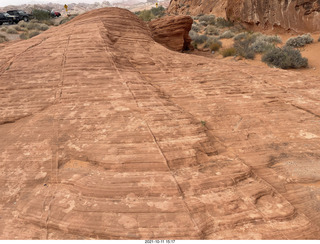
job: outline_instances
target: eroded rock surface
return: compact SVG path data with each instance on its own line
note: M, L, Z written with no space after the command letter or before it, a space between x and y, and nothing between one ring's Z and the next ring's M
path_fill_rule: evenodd
M255 0L215 0L211 1L201 0L172 0L168 9L169 13L179 13L185 14L189 13L193 15L202 14L214 14L218 16L226 17L231 20L240 21L265 28L273 28L278 27L298 31L311 32L320 30L320 0L295 0L291 1L283 0L271 0L267 1Z
M153 41L147 26L129 11L113 8L107 8L86 13L59 27L53 28L34 38L9 45L1 49L0 64L0 137L0 239L276 239L319 239L320 207L319 171L320 117L319 78L303 76L293 72L267 68L263 69L231 61L221 61L171 51Z
M168 8L168 12L174 14L190 14L194 16L201 14L213 14L217 16L220 16L225 17L225 11L227 4L228 0L213 0L209 1L205 0L171 0L169 5Z
M193 23L193 19L189 16L167 16L162 18L154 20L149 23L149 27L151 31L153 39L158 43L162 44L172 50L178 51L189 50L192 48L191 42L191 38L189 36L189 32Z

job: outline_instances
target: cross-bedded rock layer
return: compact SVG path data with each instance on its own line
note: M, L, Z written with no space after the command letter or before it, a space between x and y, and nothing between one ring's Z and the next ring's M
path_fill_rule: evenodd
M320 218L319 191L320 134L319 123L319 80L287 71L257 68L229 61L220 61L171 51L153 41L146 25L128 11L115 8L106 8L84 14L62 26L51 29L32 39L7 45L0 50L0 119L0 183L0 239L233 239L318 239Z

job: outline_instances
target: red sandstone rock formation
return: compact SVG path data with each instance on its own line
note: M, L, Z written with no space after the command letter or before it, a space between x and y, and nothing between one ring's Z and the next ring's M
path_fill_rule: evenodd
M93 11L77 17L66 24L49 30L31 39L1 46L0 67L0 239L268 239L319 239L320 212L319 195L320 93L319 78L288 71L251 66L243 63L217 60L172 51L153 41L147 26L130 12L122 9L108 8Z
M264 28L280 27L297 31L303 31L307 32L318 31L320 30L320 0L296 0L290 1L284 0L280 1L276 0L265 1L255 0L228 0L226 12L227 17L232 20L240 20L247 23L258 25Z
M211 1L197 0L191 0L187 1L183 0L172 0L168 9L169 13L181 13L185 14L188 12L193 15L202 13L209 14L215 14L218 16L225 16L230 19L236 21L240 21L259 26L262 28L269 28L280 27L297 31L311 32L320 30L320 0L295 0L291 1L283 0L272 0L268 1L254 0L215 0Z
M225 17L225 9L227 5L227 0L213 0L209 1L205 0L171 0L169 5L168 8L168 12L174 14L189 14L194 16L200 14L213 14L217 16L220 16Z
M191 28L193 21L190 16L166 16L166 17L151 21L149 24L149 27L151 31L153 39L159 43L164 45L170 49L178 51L188 50L192 48L191 43L191 39L189 36L189 32Z

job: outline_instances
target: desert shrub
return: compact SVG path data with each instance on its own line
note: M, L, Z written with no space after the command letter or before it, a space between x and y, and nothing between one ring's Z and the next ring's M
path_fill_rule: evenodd
M258 38L263 41L270 43L282 43L282 41L280 37L276 35L269 36L267 35L260 35Z
M204 16L200 16L199 19L200 22L204 22L208 25L214 25L215 23L215 16L213 15L202 15Z
M31 33L30 31L29 38L31 38L40 34L40 32L38 31L32 31Z
M200 21L199 24L203 26L207 26L208 25L207 22L203 21Z
M194 32L199 32L200 30L200 28L197 24L193 23L192 26L191 30L196 31Z
M28 23L27 23L26 27L28 30L32 30L37 29L39 28L40 24L35 22L30 22Z
M232 22L221 17L218 17L216 20L216 26L221 27L229 27L233 26L233 23Z
M207 26L205 30L205 34L208 35L219 35L220 33L218 29L214 26L210 25L211 26Z
M144 10L135 12L135 13L138 17L144 21L152 21L150 20L154 19L158 17L161 17L165 15L165 8L162 6L157 7L159 8L153 8L149 10Z
M195 41L195 43L200 44L204 43L208 38L206 35L198 35L194 37L193 41Z
M212 43L209 48L210 48L211 51L218 51L222 46L220 43L216 42L217 43Z
M286 46L297 47L302 47L313 42L313 39L310 34L305 34L303 35L289 38L286 43Z
M2 29L1 27L1 31L6 32L8 28L7 27L3 27Z
M19 26L20 25L15 25L14 27L16 31L23 31L25 29Z
M144 10L140 12L138 16L138 17L144 21L150 21L155 18L155 17L151 11L149 10Z
M157 17L161 17L165 15L165 8L162 6L157 7L159 8L154 8L154 7L150 10L153 15Z
M0 43L2 43L8 41L7 37L3 35L0 34Z
M231 27L230 30L235 33L245 32L244 31L246 30L241 24L237 23L237 24Z
M51 19L47 19L49 20L44 20L40 22L44 24L45 24L49 26L55 25L55 22Z
M77 16L79 14L74 14L68 17L63 18L59 23L60 25L63 24L67 23L68 22Z
M26 28L28 23L24 22L25 21L21 21L18 23L18 27L19 26L22 28Z
M270 65L284 69L294 68L298 68L307 67L308 65L308 59L301 56L301 55L300 51L291 47L287 46L286 46L282 48L274 48L265 53L262 58L262 61Z
M241 33L240 33L234 36L233 38L235 41L243 39L247 37L248 33L247 32L243 32Z
M193 40L194 40L194 38L198 35L194 30L190 30L189 33L190 38Z
M37 29L41 31L45 31L49 29L49 26L45 24L40 24L42 25L38 25L37 28Z
M234 37L234 33L229 30L225 31L221 36L220 34L220 39L229 39L233 37Z
M223 49L221 52L221 53L223 57L234 56L236 55L236 49L234 47L230 47L230 48Z
M220 46L219 49L222 45L222 43L218 38L214 37L211 37L207 39L205 44L204 47L205 48L209 48L214 44L216 44ZM214 51L216 51L215 49Z
M28 35L25 33L23 33L19 35L20 39L24 40L28 39Z
M190 38L195 42L195 43L200 44L204 43L208 38L208 37L204 35L200 35L195 32L196 31L191 30L189 33Z
M266 41L262 39L258 38L257 37L256 41L251 44L250 47L255 53L263 53L273 48L274 46L274 44Z
M198 44L193 41L192 40L191 45L195 48L193 49L197 49L198 48Z
M50 19L50 12L46 10L38 9L33 9L32 12L32 14L36 20L46 20Z
M193 17L193 19L198 20L199 20L200 17L204 15L205 14L200 14L198 15Z
M15 29L9 28L8 30L7 28L7 33L10 34L17 34L18 33Z
M254 59L255 55L255 53L253 49L252 49L250 45L255 41L255 38L251 37L253 36L249 36L244 39L238 40L234 42L234 47L238 55L244 58L249 59Z

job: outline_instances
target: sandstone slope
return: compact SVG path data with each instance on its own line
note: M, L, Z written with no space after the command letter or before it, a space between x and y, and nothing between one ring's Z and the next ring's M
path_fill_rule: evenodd
M292 72L273 69L262 69L252 66L174 52L153 41L148 27L129 11L115 8L106 8L86 13L61 26L53 28L29 40L9 44L1 48L0 65L0 183L0 239L273 239L319 239L320 212L319 185L320 158L319 99L320 86L318 78L302 76Z

